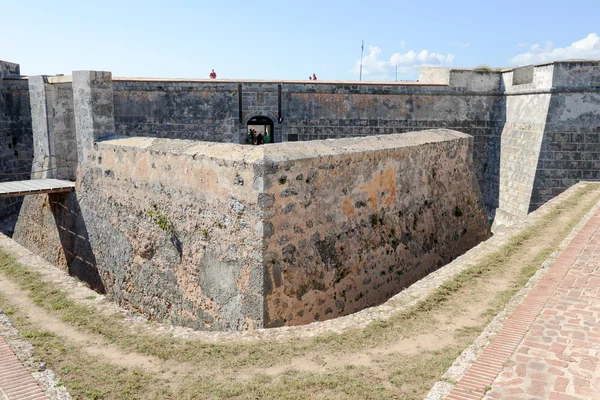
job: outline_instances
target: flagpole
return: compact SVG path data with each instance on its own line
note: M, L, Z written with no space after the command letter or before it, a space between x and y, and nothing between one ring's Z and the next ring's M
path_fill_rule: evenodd
M362 40L361 49L361 59L360 68L359 81L363 80L362 79L362 65L363 57L364 43L364 39Z

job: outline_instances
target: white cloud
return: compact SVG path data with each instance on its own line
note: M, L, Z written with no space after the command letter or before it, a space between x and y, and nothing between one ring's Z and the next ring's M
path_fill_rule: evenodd
M526 43L520 43L516 46L519 48L524 48L528 46L528 44Z
M587 37L578 41L574 42L569 47L555 48L552 42L548 41L541 45L535 44L531 46L529 52L520 54L508 60L513 64L518 65L523 65L547 62L564 59L581 58L600 58L600 37L594 33L590 33Z
M405 43L407 42L403 40L399 42L401 43L400 44L401 48L405 48L407 43Z
M385 61L378 60L378 57L381 53L381 49L376 46L369 46L369 54L363 57L362 62L362 71L363 75L376 75L385 72L386 68L389 67L389 62ZM360 59L356 61L354 68L350 72L354 74L360 74L360 69L361 61Z
M467 48L471 46L471 42L450 42L449 45L452 46L456 47Z
M395 53L390 57L389 61L379 59L382 51L378 46L370 46L368 55L363 58L362 75L370 80L391 80L394 76L396 66L398 66L399 77L416 76L419 67L423 65L451 65L454 59L454 55L450 54L441 54L424 50L418 53L412 50L403 54ZM358 76L360 69L360 58L349 72Z
M391 57L390 61L391 65L411 65L416 64L423 65L421 64L432 65L451 64L454 58L454 55L450 54L445 55L436 53L431 53L426 50L422 50L419 54L411 50L404 54L395 53Z

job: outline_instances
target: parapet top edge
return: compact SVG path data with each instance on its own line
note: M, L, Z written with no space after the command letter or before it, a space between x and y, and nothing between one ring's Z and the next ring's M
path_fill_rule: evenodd
M317 140L306 142L292 142L278 143L261 146L251 146L242 144L210 142L182 139L173 139L142 137L125 137L109 138L96 143L100 147L121 148L193 157L197 156L236 161L252 162L262 159L272 162L325 157L335 155L372 152L415 147L429 143L435 143L470 138L470 136L461 132L445 129L429 130L355 138L348 138Z
M113 77L112 81L125 82L131 81L142 82L182 82L205 83L224 83L237 84L241 83L266 84L294 84L317 85L363 85L386 86L449 86L445 84L426 83L415 81L392 82L368 81L353 81L331 80L319 80L315 81L303 80L264 80L242 79L216 79L194 78L155 78L133 77Z
M408 149L428 144L470 139L470 135L458 131L447 129L433 129L393 134L375 135L366 137L330 139L313 141L297 142L289 142L282 144L265 147L265 161L282 162L295 160L310 159L355 154Z
M478 69L477 67L471 68L452 67L434 66L426 66L423 68L445 70L459 72L468 72L473 71L478 72L483 71L487 73L498 73L498 74L510 72L520 68L531 67L539 67L556 64L595 64L600 65L600 59L567 59L561 60L550 61L539 63L522 65L507 67L489 67L489 70L485 69Z

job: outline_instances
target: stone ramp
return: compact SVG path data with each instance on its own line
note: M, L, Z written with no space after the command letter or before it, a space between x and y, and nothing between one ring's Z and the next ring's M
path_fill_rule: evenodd
M70 181L55 179L34 179L30 180L17 181L0 183L0 198L5 197L10 197L49 193L72 192L75 188L75 183Z
M596 210L594 214L511 316L446 398L450 400L490 399L572 399L600 399L600 210Z
M35 380L16 356L3 337L0 336L0 400L35 400L48 399Z

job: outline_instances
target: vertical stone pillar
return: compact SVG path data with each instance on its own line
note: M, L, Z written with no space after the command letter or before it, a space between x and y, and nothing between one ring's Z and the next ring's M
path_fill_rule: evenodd
M90 154L93 150L94 141L115 132L114 119L114 110L112 80L112 72L96 71L74 71L72 76L75 125L77 144L77 156L79 164L86 163Z
M47 103L47 92L46 88L47 84L44 76L30 76L28 79L30 102L32 122L32 126L34 150L34 157L32 171L42 171L32 174L31 179L53 178L53 159L50 157L51 153L51 147L49 127L49 119Z

